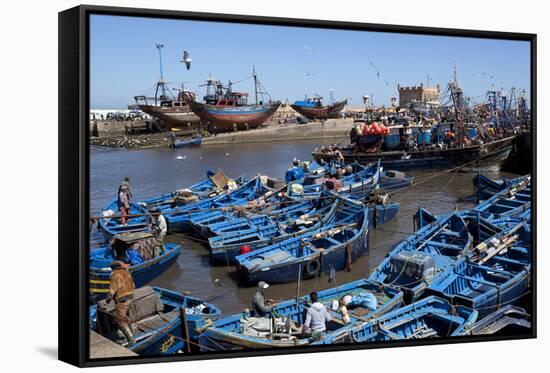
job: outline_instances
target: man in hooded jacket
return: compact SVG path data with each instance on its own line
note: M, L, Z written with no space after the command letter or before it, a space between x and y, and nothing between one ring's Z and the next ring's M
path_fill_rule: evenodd
M272 299L265 299L265 290L270 286L266 282L260 281L257 286L257 289L255 293L253 298L252 307L255 312L258 316L262 317L270 313L272 309L274 304Z
M321 340L326 330L326 323L331 322L331 316L329 312L323 304L318 301L318 295L315 291L309 294L312 304L309 308L306 315L306 319L304 323L304 326L312 331L311 337L315 340Z

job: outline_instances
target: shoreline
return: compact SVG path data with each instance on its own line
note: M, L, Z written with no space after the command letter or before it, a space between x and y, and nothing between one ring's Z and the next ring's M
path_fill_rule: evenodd
M332 119L322 122L317 121L304 124L293 123L285 124L273 124L255 129L244 131L225 133L203 137L201 146L252 143L308 140L315 139L337 139L340 144L349 139L349 133L353 125L353 119ZM98 123L98 127L105 127L106 131L101 131L97 137L90 137L90 145L108 148L131 149L147 149L165 146L168 147L168 137L166 132L152 133L129 135L125 134L124 129L128 122L122 121L115 121L106 124Z

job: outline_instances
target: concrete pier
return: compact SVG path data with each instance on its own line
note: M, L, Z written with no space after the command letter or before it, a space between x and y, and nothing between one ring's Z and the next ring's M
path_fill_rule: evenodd
M93 331L90 331L90 359L99 358L128 357L133 357L138 355L132 351L126 348L121 346L110 340Z
M310 139L334 139L334 142L340 143L349 139L349 133L353 125L353 119L331 119L324 122L312 122L305 124L299 124L295 123L289 124L277 124L253 130L219 134L216 136L204 137L202 140L202 145L226 144L252 143L257 142L286 141Z

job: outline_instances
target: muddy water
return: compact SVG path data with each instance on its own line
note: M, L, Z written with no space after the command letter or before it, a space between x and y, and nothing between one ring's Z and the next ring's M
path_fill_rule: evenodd
M310 153L315 147L320 145L318 141L299 141L287 143L278 142L250 144L207 146L183 150L172 150L164 148L135 151L92 149L90 162L91 182L91 210L94 215L115 198L116 189L124 176L130 176L134 201L141 200L190 185L205 178L205 169L221 169L229 176L253 176L259 173L281 178L294 157L303 160L311 160ZM370 254L356 261L351 272L338 271L334 281L329 282L327 276L302 282L300 293L305 294L314 290L320 290L367 276L384 257L387 252L413 231L412 217L419 207L423 207L437 214L447 213L457 209L471 208L474 204L472 199L466 198L472 194L472 178L475 173L463 172L434 175L434 171L417 171L407 173L423 181L417 185L394 194L393 201L402 204L398 216L391 222L373 231L370 238L371 246ZM166 241L180 243L183 249L176 263L151 284L179 291L188 291L193 295L212 302L220 306L225 315L238 312L249 306L255 289L251 287L239 287L233 267L210 267L206 248L199 242L189 240L176 235L168 235ZM272 285L268 290L268 296L277 300L290 298L296 296L296 283ZM486 175L496 178L513 175L495 172Z

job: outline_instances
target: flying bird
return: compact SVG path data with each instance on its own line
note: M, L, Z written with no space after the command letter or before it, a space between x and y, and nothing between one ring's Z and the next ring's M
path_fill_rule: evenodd
M389 85L389 84L382 75L375 65L371 62L370 63L370 64L376 72L378 79L382 80L388 87Z
M479 72L477 73L472 75L472 78L475 77L483 75L485 75L487 74L483 72Z
M191 63L192 59L190 57L189 53L186 51L185 50L183 54L183 58L180 62L184 63L186 65L186 69L189 70L191 66Z
M314 76L314 74L313 73L305 72L304 71L304 75L307 76Z
M307 51L312 51L313 53L314 49L312 47L305 45L304 45L304 49Z

